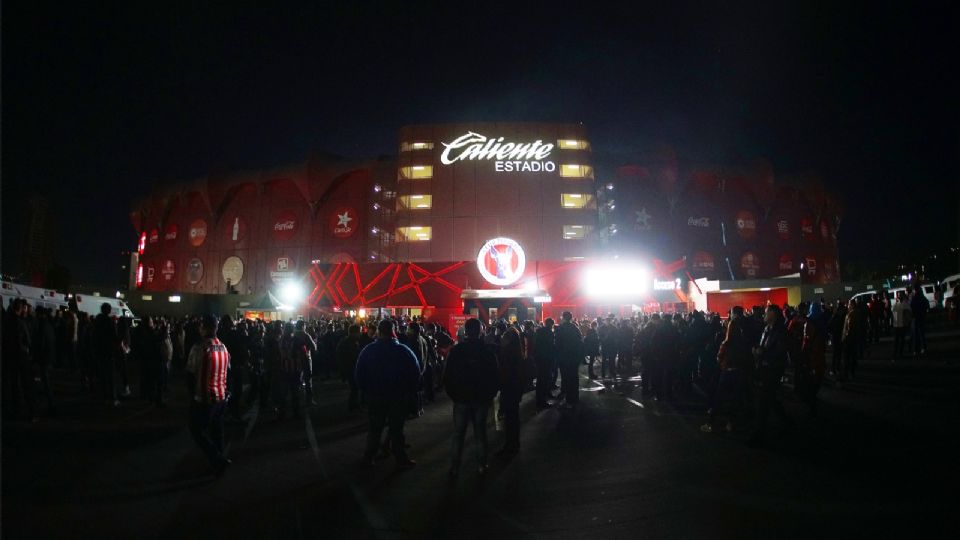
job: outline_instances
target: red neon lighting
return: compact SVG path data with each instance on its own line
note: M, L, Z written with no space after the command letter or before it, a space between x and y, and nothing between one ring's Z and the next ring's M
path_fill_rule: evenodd
M138 254L141 255L144 253L147 238L147 234L145 231L141 233L138 245Z
M135 280L135 284L137 288L141 288L143 283L143 263L138 264Z
M460 261L432 272L412 263L390 263L364 285L359 263L337 263L325 273L316 263L311 268L309 274L314 283L314 287L308 298L309 304L315 308L320 306L325 296L334 309L344 306L368 306L383 301L390 306L390 298L412 289L416 294L421 308L430 307L421 286L429 282L435 282L459 296L463 289L440 277L463 266L466 262ZM356 294L350 295L343 290L344 280L348 278L348 274L352 274L352 278L357 290ZM389 274L387 290L374 296L368 296L374 288L383 283ZM409 280L406 284L397 286L400 275L405 271Z

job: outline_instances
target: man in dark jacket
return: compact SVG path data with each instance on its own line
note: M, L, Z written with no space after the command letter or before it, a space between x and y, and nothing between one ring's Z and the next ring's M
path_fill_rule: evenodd
M453 401L454 431L452 446L452 460L450 475L455 478L459 471L464 439L468 423L473 423L474 439L479 474L485 474L487 467L487 449L486 424L487 414L492 401L499 389L499 376L496 356L488 346L480 339L481 329L480 321L472 318L465 322L466 338L452 349L447 361L445 380L445 389Z
M556 332L556 344L559 355L558 362L562 380L561 392L565 398L564 408L571 408L579 402L579 366L583 360L583 338L581 332L572 322L572 313L564 310L561 317L562 321Z
M912 318L912 339L914 356L926 355L926 316L930 307L929 302L922 289L921 285L914 285L914 292L910 301L910 307Z
M111 308L110 304L104 302L101 306L101 312L96 317L93 324L92 347L94 356L98 363L103 396L107 403L116 407L120 405L114 377L116 361L120 351L120 339L115 322L110 316Z
M759 387L757 398L757 427L748 442L754 446L763 442L766 432L767 419L771 408L788 428L793 428L794 422L776 396L786 367L788 348L786 330L779 307L772 305L766 309L764 320L765 326L759 345L753 349L757 368L755 380Z
M14 299L4 315L3 326L2 370L3 378L3 414L5 419L10 420L18 419L21 395L25 401L27 416L31 421L37 421L35 416L33 376L30 369L32 348L29 329L24 318L26 302L20 298Z
M394 322L388 319L378 323L378 338L362 350L357 361L355 376L359 390L367 397L369 424L367 443L361 466L373 466L384 425L388 425L391 445L399 469L411 469L416 463L407 457L403 432L404 422L410 397L417 392L420 376L420 368L415 355L408 347L399 343L396 337Z
M537 370L536 393L536 404L538 409L548 408L550 404L548 400L551 396L552 380L550 376L551 368L557 356L557 349L553 331L554 321L551 317L544 320L544 326L536 330L534 340L535 361Z

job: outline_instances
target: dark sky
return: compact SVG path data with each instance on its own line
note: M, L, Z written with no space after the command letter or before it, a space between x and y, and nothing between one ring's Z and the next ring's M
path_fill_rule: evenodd
M572 121L587 124L600 166L640 161L660 144L672 144L682 160L720 163L766 156L778 173L815 171L846 200L847 214L841 235L841 261L879 263L897 249L910 258L956 243L960 130L956 16L947 6L840 2L745 7L722 3L606 8L597 2L583 2L576 12L554 2L529 11L509 2L504 10L487 3L400 4L291 7L281 4L250 10L188 6L148 9L125 4L4 2L2 19L3 271L18 270L23 198L33 189L50 197L58 220L58 259L69 267L76 282L96 282L115 268L117 252L136 246L127 215L132 201L146 195L156 181L193 179L213 169L277 165L303 158L311 148L357 157L395 153L397 128L405 124L468 120Z

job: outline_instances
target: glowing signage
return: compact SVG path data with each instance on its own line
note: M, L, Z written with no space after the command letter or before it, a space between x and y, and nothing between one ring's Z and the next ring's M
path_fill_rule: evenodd
M677 278L673 280L662 280L654 279L653 284L653 290L681 290L681 278Z
M347 207L341 207L332 214L330 219L332 231L335 237L340 238L348 238L353 235L357 228L357 213L353 208Z
M524 143L504 142L504 137L489 138L483 135L470 131L448 143L443 142L444 149L441 155L441 162L445 165L452 165L458 161L469 160L491 160L495 162L495 171L500 172L556 172L556 163L552 161L544 161L552 152L554 144L545 143L540 139L530 143Z
M525 255L519 243L509 238L499 237L487 241L478 252L477 261L477 266L480 273L489 283L499 286L508 286L519 280L525 270Z
M221 273L224 281L232 285L235 285L241 281L244 273L244 265L242 260L236 256L229 256L224 262L221 269Z
M297 216L293 211L285 210L280 213L274 221L273 228L274 237L279 240L290 240L296 235L297 229Z

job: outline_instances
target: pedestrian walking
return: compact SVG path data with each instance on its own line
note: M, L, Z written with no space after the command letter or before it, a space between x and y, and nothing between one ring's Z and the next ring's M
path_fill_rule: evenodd
M189 430L195 441L207 457L211 472L220 477L232 462L224 456L223 418L228 397L227 382L230 369L230 355L226 347L218 338L218 321L215 316L207 315L202 318L200 329L201 341L191 348L186 366L191 397Z

